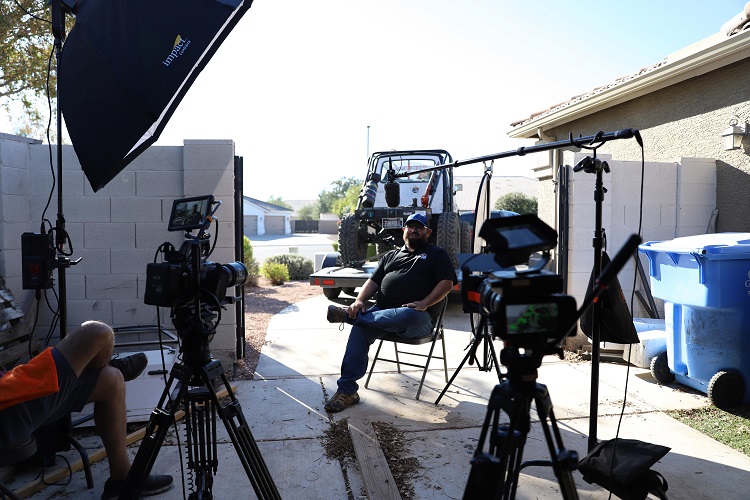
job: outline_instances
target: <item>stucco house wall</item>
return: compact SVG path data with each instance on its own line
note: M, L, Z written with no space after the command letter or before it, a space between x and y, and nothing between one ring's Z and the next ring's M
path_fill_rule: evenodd
M546 134L562 139L570 133L591 135L601 130L612 131L624 128L634 128L639 130L643 139L647 162L674 162L683 157L710 158L716 160L716 204L719 211L716 228L718 232L738 231L743 232L750 230L750 141L745 140L743 150L724 151L721 135L733 117L737 117L743 125L750 117L750 58L602 111L548 130ZM608 143L599 150L603 154L608 154L619 160L640 161L640 149L635 140L617 140Z
M153 261L156 250L162 243L169 242L179 248L184 234L166 231L173 200L184 197L212 194L223 203L217 214L221 228L211 261L225 263L236 261L234 245L235 146L232 140L186 140L183 146L156 146L149 148L99 192L94 193L84 176L72 146L63 146L63 212L72 245L71 261L80 258L80 262L66 270L68 331L88 319L101 320L115 327L157 323L157 308L143 304L147 264ZM50 167L49 145L17 136L0 133L0 271L27 318L33 318L36 305L33 290L23 290L21 276L21 233L40 232L43 217L54 225L57 214L57 193L56 186L48 209L44 212L53 183L52 171L57 172L57 165ZM210 347L213 354L226 365L235 359L235 304L228 305ZM53 319L46 305L41 304L37 330L43 336ZM161 319L164 329L173 330L168 310L162 309ZM57 304L51 289L46 290L50 303ZM54 144L52 157L56 158Z

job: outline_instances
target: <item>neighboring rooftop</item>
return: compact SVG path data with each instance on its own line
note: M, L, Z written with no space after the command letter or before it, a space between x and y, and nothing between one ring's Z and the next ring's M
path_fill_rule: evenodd
M289 212L293 211L292 209L260 200L246 196L243 196L244 200L245 200L257 206L261 209L268 212L273 211L289 211Z

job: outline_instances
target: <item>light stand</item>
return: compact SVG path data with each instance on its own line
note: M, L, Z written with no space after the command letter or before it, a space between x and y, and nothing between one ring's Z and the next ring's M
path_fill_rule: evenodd
M609 173L610 169L607 163L596 158L596 147L592 147L592 156L587 156L574 167L573 171L578 172L582 170L587 173L594 173L596 177L594 194L595 206L595 225L593 243L594 252L593 275L598 277L602 270L602 256L604 237L602 225L602 206L606 190L603 186L603 172ZM594 301L592 308L591 332L592 352L592 369L590 396L590 413L588 447L589 453L597 444L599 376L602 305L602 301Z
M66 269L72 265L77 264L80 260L71 261L64 252L64 248L67 241L67 233L65 227L65 219L63 213L63 161L62 138L62 116L59 91L60 55L65 37L65 12L73 12L75 0L52 0L51 5L52 28L53 32L57 72L56 85L56 95L57 105L56 109L57 131L56 157L57 161L57 204L58 208L55 229L55 246L57 255L54 262L54 266L58 272L58 301L60 336L61 341L66 335L67 331L67 308Z

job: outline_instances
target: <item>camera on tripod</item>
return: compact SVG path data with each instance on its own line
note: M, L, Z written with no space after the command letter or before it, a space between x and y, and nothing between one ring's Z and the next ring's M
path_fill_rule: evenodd
M495 271L484 269L472 269L470 259L464 265L461 293L465 312L477 313L486 317L491 328L493 339L499 338L516 347L542 349L540 354L553 353L571 329L577 318L576 302L572 296L562 294L563 284L561 276L544 269L550 258L550 251L557 243L557 233L534 214L488 219L482 226L479 234L486 242L495 263L502 269ZM535 252L543 252L536 263L518 271L515 266L528 263Z
M234 296L227 297L227 290L245 283L247 276L247 269L242 262L220 264L207 260L212 250L210 234L206 231L221 203L211 195L174 200L168 227L168 231L185 231L186 238L178 251L169 243L165 243L158 249L163 253L164 262L148 264L144 302L149 305L176 308L199 300L210 310L217 310L223 305L234 302ZM197 235L192 234L191 230L198 230Z

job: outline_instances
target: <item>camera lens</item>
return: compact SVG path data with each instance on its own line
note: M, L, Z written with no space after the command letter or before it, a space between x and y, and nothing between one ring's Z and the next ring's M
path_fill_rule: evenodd
M243 285L247 279L247 267L241 262L232 262L221 266L221 271L227 278L226 288Z

